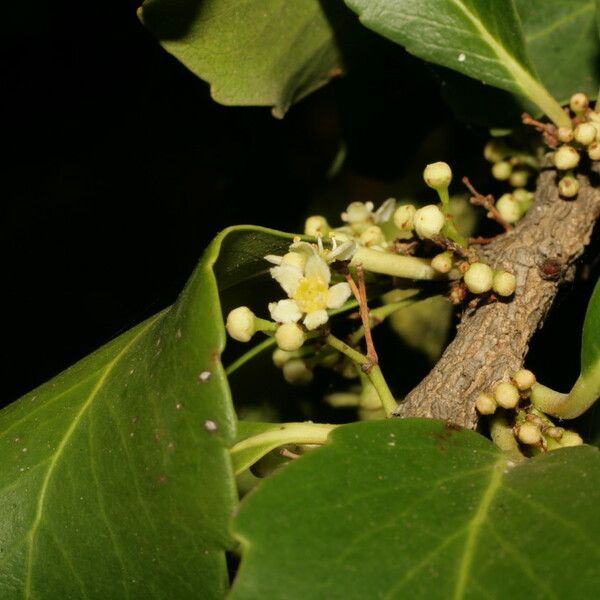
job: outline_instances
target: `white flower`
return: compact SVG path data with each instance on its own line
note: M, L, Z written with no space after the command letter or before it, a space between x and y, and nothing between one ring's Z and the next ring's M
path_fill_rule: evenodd
M314 256L320 256L328 264L338 261L343 261L350 260L356 251L358 246L356 240L348 240L338 245L335 235L331 234L332 249L324 248L322 238L318 236L318 244L313 244L302 241L298 238L290 245L289 250L284 256L272 255L266 255L264 258L273 264L280 266L286 264L296 266L300 269L303 270L309 257Z
M352 225L374 223L376 224L388 221L391 217L395 208L395 199L389 198L374 212L374 204L371 202L361 203L363 202L352 202L341 215L342 220Z
M283 262L271 269L271 275L281 286L290 298L269 304L269 309L272 319L280 323L290 323L299 321L304 316L303 322L308 330L314 330L328 321L327 309L340 308L351 295L350 286L345 282L339 283L330 287L331 273L326 261L311 245L303 242L293 244L295 252L310 252L303 270L296 265Z

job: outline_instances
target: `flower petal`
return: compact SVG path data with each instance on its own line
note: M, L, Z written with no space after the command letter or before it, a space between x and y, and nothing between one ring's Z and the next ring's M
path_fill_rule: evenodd
M315 245L304 241L298 241L291 244L289 248L290 251L301 253L306 255L307 258L316 254L317 254L317 250Z
M326 310L322 309L307 314L303 322L308 330L312 330L316 329L328 321L328 314Z
M301 319L302 314L298 307L297 303L294 300L287 299L276 302L269 303L268 307L272 319L279 323L285 323L296 322Z
M342 261L346 260L350 260L356 251L358 246L357 242L354 240L350 240L341 244L334 249L328 254L327 258L328 262L333 262L337 260Z
M348 283L342 282L335 285L329 288L328 295L328 299L327 308L338 308L342 306L351 295L351 289Z
M305 276L309 279L318 279L328 284L331 278L331 273L329 267L323 258L317 255L315 255L308 258L305 268Z
M284 263L280 264L282 265L271 268L270 271L272 276L281 286L288 295L289 296L293 295L302 276L302 271L297 266Z
M281 264L282 260L282 258L284 257L270 254L265 256L264 255L264 259L273 264L277 265Z
M374 217L375 223L380 223L389 221L393 214L395 210L396 204L396 200L393 198L389 198L385 200L375 213Z

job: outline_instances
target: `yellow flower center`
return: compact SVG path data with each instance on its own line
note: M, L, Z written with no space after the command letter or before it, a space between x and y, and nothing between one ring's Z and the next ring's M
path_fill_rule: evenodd
M295 292L293 298L296 302L300 310L304 313L309 313L326 308L328 300L328 284L321 279L316 277L310 278L305 278L301 279Z

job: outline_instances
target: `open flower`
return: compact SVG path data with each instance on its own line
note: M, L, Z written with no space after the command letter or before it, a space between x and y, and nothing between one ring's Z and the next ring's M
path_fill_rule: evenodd
M271 269L271 275L281 286L290 298L269 304L269 309L272 319L280 323L298 322L304 314L303 322L308 330L314 330L327 322L328 318L327 310L341 307L351 294L350 286L345 282L339 283L330 287L331 273L326 261L318 252L313 252L307 259L304 268L284 261ZM300 252L306 250L303 246L296 250Z
M319 256L328 264L338 261L346 261L351 259L357 249L358 245L355 240L349 240L342 243L338 244L334 234L331 237L332 248L330 249L324 247L322 239L318 236L318 244L313 244L302 241L298 238L290 245L288 253L282 256L274 255L266 255L264 258L273 264L278 265L288 264L294 265L303 270L308 259L312 256Z
M361 203L363 202L352 202L341 215L343 221L351 225L370 224L374 223L376 224L388 221L391 217L395 209L396 200L389 198L375 211L373 202Z

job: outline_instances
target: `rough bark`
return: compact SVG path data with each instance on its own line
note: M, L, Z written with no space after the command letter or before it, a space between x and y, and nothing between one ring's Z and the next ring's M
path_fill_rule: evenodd
M554 171L543 171L539 178L534 205L523 220L511 231L499 237L490 244L479 248L479 253L493 267L508 270L516 275L517 287L514 297L466 311L462 317L456 336L432 371L406 398L396 412L397 417L417 416L441 418L466 427L476 428L478 417L473 405L479 393L490 390L500 381L505 381L522 365L531 337L543 322L557 293L560 284L573 278L576 260L580 257L590 240L595 222L600 215L600 190L590 184L587 178L580 176L581 189L576 199L566 200L559 197L556 187L556 175Z

